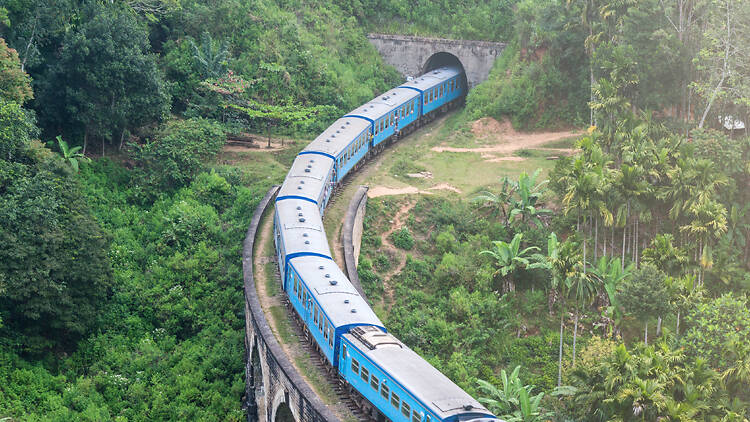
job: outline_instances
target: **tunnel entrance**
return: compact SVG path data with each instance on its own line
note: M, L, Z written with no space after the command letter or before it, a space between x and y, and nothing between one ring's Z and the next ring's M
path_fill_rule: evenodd
M438 52L429 57L422 69L421 75L432 70L447 66L454 67L459 67L463 72L463 82L464 86L468 86L467 81L466 70L458 57L450 53L444 52Z
M282 402L277 409L275 418L275 422L295 422L293 415L290 408L286 402Z

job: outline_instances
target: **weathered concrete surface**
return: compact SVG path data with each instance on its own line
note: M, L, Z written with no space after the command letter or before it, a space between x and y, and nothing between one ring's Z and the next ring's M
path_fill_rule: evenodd
M344 257L347 275L354 286L363 298L367 299L358 277L357 267L362 235L366 201L368 186L360 186L351 201L347 210L342 231L342 240L344 252Z
M495 60L502 52L507 44L503 43L481 41L455 40L395 35L369 34L368 38L388 64L393 66L406 77L410 76L414 77L437 66L428 66L436 62L429 60L439 53L447 53L457 58L463 66L467 76L467 80L470 88L487 79Z
M243 268L243 279L245 298L245 345L246 349L245 366L246 387L243 405L247 412L247 422L274 422L279 408L284 404L288 406L295 420L299 422L341 422L311 389L289 361L271 330L260 304L255 287L252 258L256 232L262 216L280 187L274 185L260 202L253 215L243 246L242 260Z

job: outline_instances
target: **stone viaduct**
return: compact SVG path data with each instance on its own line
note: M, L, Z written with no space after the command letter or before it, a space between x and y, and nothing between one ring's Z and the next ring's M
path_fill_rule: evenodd
M459 63L463 66L467 76L467 81L470 88L487 79L496 58L501 54L506 44L502 43L482 41L454 40L396 35L370 34L368 38L382 56L386 63L393 66L406 77L415 77L426 71L448 64Z

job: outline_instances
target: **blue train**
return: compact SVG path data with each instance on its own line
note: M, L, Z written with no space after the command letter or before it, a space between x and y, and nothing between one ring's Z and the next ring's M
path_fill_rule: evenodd
M339 119L307 146L296 158L276 198L274 220L274 236L283 287L293 308L329 365L357 396L373 420L399 422L445 422L497 420L488 410L387 331L383 324L333 260L323 227L322 215L336 185L369 156L378 152L386 145L463 99L467 91L463 70L456 67L442 67L428 72L377 97Z

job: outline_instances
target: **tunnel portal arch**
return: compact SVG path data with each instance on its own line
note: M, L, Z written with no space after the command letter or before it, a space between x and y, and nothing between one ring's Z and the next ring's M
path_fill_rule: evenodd
M459 67L463 72L463 85L464 87L468 86L466 72L463 64L459 58L453 54L444 51L440 51L430 56L422 67L421 75L432 70L447 66L454 67Z

